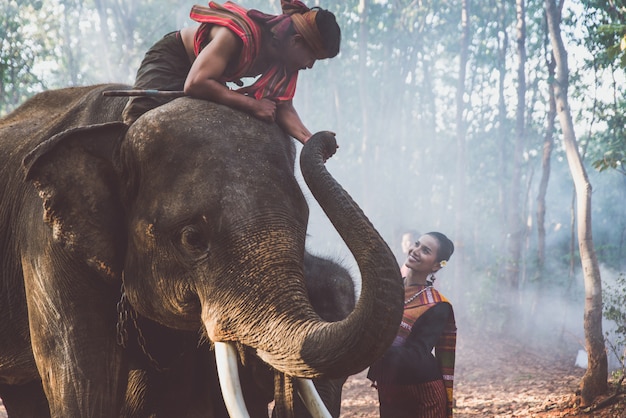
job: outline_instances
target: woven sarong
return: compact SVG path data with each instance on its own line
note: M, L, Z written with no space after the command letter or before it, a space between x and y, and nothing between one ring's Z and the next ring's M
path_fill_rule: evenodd
M446 401L447 398L445 386L441 380L436 380L431 382L421 384L405 385L401 385L385 384L378 387L380 407L380 418L447 418Z
M448 410L448 416L452 417L453 397L453 388L455 357L456 339L456 326L453 312L452 313L440 338L435 348L435 355L442 373L447 398ZM394 344L402 344L408 337L414 324L419 317L429 309L439 303L449 303L449 301L435 289L428 288L414 300L405 307L402 322Z

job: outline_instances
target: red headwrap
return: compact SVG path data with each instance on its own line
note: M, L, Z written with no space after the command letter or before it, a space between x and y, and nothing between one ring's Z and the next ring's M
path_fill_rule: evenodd
M269 26L271 31L276 38L282 38L290 27L290 23L293 22L296 32L300 34L314 53L317 59L321 59L328 58L328 53L324 47L321 35L318 29L315 18L318 10L311 10L302 2L298 0L281 0L283 14L279 15L270 15L253 9L248 11L248 16Z

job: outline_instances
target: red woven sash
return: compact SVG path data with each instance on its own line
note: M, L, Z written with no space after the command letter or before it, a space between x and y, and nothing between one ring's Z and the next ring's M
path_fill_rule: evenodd
M234 3L228 1L221 5L211 1L208 6L194 5L189 13L192 20L203 23L196 32L194 40L194 51L197 57L204 45L206 45L210 30L210 25L220 25L228 28L242 40L243 46L240 58L236 68L233 73L221 78L221 82L232 81L247 76L261 50L262 33L259 25L248 16L246 9ZM297 82L297 72L288 75L283 65L276 64L269 67L253 85L236 90L242 93L251 95L258 99L267 98L279 101L291 100L294 95Z

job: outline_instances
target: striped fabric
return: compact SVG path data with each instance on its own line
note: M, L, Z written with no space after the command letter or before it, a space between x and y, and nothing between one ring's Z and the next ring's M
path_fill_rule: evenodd
M448 403L448 416L452 418L453 398L453 388L455 357L456 339L456 326L453 312L435 348L435 356L438 361L443 377ZM434 288L428 288L405 307L404 313L399 332L393 345L401 343L407 339L411 331L413 325L419 317L429 309L439 303L451 303Z
M446 404L446 390L441 380L436 380L427 383L408 385L399 385L387 384L378 386L380 407L380 418L443 418L447 417Z
M225 82L238 80L243 77L249 76L249 73L261 51L262 31L258 24L247 15L247 10L232 2L228 1L221 5L211 1L208 6L194 5L190 13L190 19L202 23L196 32L194 43L194 51L197 56L208 42L208 38L211 26L216 25L225 26L235 33L243 42L243 46L240 58L236 68L231 74L224 75L219 81ZM278 101L287 101L294 98L298 72L288 74L283 65L275 64L267 69L255 83L250 86L238 89L240 93L251 95L258 99L266 98Z

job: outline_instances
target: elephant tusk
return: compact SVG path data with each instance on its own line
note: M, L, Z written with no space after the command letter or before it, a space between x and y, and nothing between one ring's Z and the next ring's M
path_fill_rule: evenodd
M332 417L318 393L311 379L296 378L295 380L299 395L305 406L310 413L315 418L332 418Z
M229 343L215 342L215 354L218 374L223 397L225 403L230 417L237 418L249 418L250 416L246 408L240 383L238 372L238 363L236 350L233 344ZM318 393L311 379L309 379L294 378L298 390L298 394L313 418L333 418L329 412Z
M230 417L237 418L251 418L246 408L238 373L238 363L236 349L232 343L214 342L215 352L218 375L224 401Z

